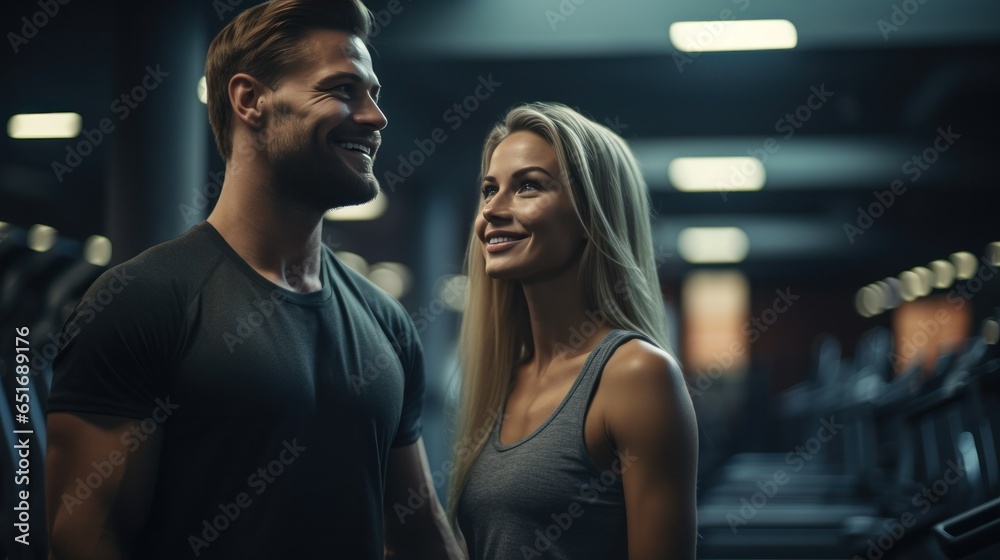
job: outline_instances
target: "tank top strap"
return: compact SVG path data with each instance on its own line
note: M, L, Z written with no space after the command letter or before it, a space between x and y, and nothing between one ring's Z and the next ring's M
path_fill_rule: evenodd
M570 399L566 404L567 412L576 417L583 418L593 394L594 389L606 364L616 349L624 343L634 338L638 338L651 343L656 344L645 335L639 332L622 329L615 329L610 332L601 340L588 357L580 374L579 382Z

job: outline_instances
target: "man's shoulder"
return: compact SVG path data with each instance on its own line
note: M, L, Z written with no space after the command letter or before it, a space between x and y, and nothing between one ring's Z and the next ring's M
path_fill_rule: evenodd
M137 268L143 268L162 273L167 277L180 275L189 270L197 270L203 268L206 258L214 259L221 255L218 245L212 239L207 222L202 222L176 237L162 242L150 247L125 263Z
M200 284L221 254L206 232L202 223L175 238L156 244L136 256L108 269L92 285L90 292L105 290L123 294L130 300L139 297L160 299L173 296L183 297L185 292Z
M353 288L358 296L368 308L381 319L400 327L411 325L410 316L399 301L374 283L361 273L348 266L334 255L333 251L327 247L326 250L336 281L348 285Z

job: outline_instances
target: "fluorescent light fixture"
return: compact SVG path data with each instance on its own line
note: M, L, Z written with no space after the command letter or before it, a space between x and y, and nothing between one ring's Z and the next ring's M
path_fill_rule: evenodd
M83 247L84 259L91 264L98 266L105 266L111 261L112 253L112 242L106 237L98 235L91 235L85 242Z
M884 309L893 309L899 306L903 302L902 295L902 289L900 280L894 277L887 277L882 282L887 285L887 288L883 290L884 297Z
M918 295L922 297L928 296L934 288L935 274L928 267L918 266L910 270L920 278L920 289Z
M439 282L436 291L437 297L442 301L449 310L460 313L464 312L468 285L468 276L461 274L446 276L443 280Z
M855 300L856 309L861 316L865 317L870 317L879 314L882 309L881 295L878 290L874 285L869 285L862 288L857 294Z
M869 284L870 292L867 293L866 298L866 302L873 316L880 314L885 308L886 297L885 290L889 288L883 283L877 282L875 283Z
M8 134L11 138L20 139L65 138L73 138L79 135L82 127L82 117L76 113L61 113L17 114L8 119L7 128Z
M949 258L956 271L956 279L961 280L966 280L971 278L976 274L978 267L978 261L972 253L965 251L953 253Z
M905 302L912 302L920 296L921 286L921 280L920 276L913 272L908 270L901 273L898 278L900 283L900 295Z
M688 262L697 264L714 263L735 263L743 261L747 256L749 248L749 241L745 231L735 227L692 227L683 229L680 233L678 239L678 248L682 258Z
M954 265L950 261L941 259L930 262L929 266L934 274L934 288L943 289L947 289L951 287L955 279L956 273Z
M372 282L385 291L394 298L398 299L407 293L412 282L412 275L407 267L401 263L391 262L380 262L372 265L367 276Z
M986 254L987 262L994 266L1000 266L1000 242L993 242L988 245L986 249Z
M792 49L797 45L797 32L795 27L790 21L782 19L772 20L741 20L676 22L670 25L669 30L670 41L677 50L684 52L707 52L757 50Z
M671 183L677 190L685 192L694 192L715 191L720 192L760 190L765 185L766 175L762 162L752 157L681 157L672 160L668 167L668 176Z
M202 76L199 80L197 84L197 96L200 102L207 105L208 96L207 93L207 81L205 76Z
M45 252L51 249L55 244L58 238L58 231L50 226L42 224L35 224L28 229L26 241L29 248L38 252Z
M988 319L982 324L981 334L989 345L996 345L1000 340L1000 323L992 319Z
M871 313L868 312L866 307L864 303L864 291L868 288L864 288L856 294L855 301L855 308L859 315L866 318L871 317Z
M338 251L334 254L340 261L350 268L363 275L367 275L369 271L369 264L365 258L355 253L347 251Z
M387 199L380 190L375 199L365 204L334 209L327 211L324 216L326 220L337 221L354 221L373 220L381 216L385 211L387 207Z

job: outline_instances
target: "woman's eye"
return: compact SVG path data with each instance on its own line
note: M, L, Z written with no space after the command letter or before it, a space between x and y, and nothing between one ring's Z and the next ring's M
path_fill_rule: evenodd
M540 189L539 185L536 183L530 182L526 182L524 183L523 183L520 190L536 190L536 191Z
M481 188L483 199L487 198L498 190L494 185L486 185Z

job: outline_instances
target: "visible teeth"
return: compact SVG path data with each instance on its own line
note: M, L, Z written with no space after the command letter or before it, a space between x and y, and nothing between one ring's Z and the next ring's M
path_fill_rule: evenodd
M360 144L348 142L342 142L337 144L346 149L360 151L370 156L370 149L366 146Z
M511 237L493 237L487 242L490 244L496 244L514 241L518 239Z

